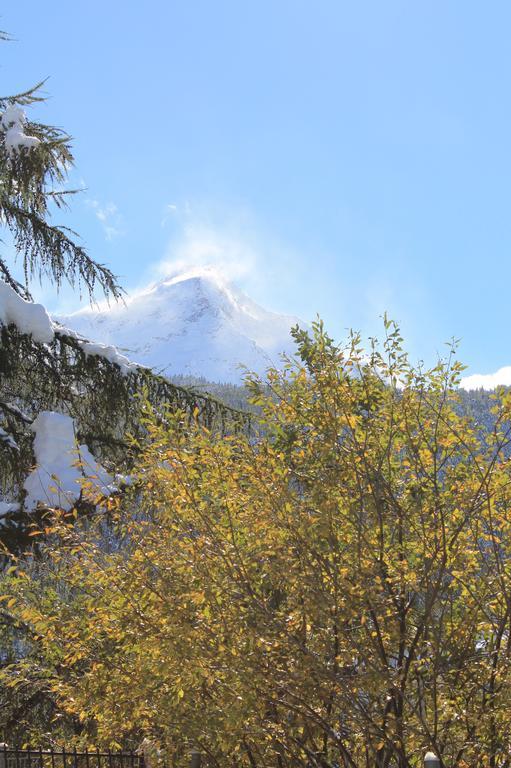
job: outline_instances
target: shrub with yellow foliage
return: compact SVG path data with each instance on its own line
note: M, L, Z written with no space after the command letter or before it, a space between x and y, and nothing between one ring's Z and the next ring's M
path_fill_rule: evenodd
M57 516L38 564L18 562L4 585L6 612L32 630L38 668L62 709L80 720L85 738L106 745L134 743L146 736L164 752L169 765L187 765L190 748L200 748L209 766L359 768L419 765L427 748L437 752L444 765L507 766L511 755L511 467L509 460L511 397L503 391L495 401L493 432L482 433L460 410L456 388L462 367L451 353L428 372L409 363L397 327L385 320L385 341L364 351L356 334L343 349L334 345L318 322L312 335L294 330L300 359L249 385L262 416L258 437L215 435L175 414L147 414L147 434L129 493L93 520L74 522ZM22 665L7 668L3 679L15 688L31 672L29 656Z

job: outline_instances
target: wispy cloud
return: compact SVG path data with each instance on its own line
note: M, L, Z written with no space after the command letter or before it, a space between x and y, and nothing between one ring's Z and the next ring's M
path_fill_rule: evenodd
M125 234L123 226L123 220L116 205L111 202L102 205L98 200L93 199L89 199L85 201L89 207L93 210L96 217L101 224L107 241L110 241L119 236Z
M164 227L167 223L173 216L177 215L179 210L177 205L174 203L170 203L165 206L161 222L161 226Z
M499 386L511 386L511 366L504 366L493 373L487 374L475 374L462 378L461 383L461 387L466 390L471 390L480 389L491 390Z

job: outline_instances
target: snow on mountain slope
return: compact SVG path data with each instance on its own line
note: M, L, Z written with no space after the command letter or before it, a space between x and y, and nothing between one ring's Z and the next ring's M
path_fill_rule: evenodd
M166 279L127 299L125 304L118 303L109 307L86 308L72 314L54 319L91 340L115 345L131 359L165 375L184 374L204 377L211 381L239 383L244 375L239 363L262 375L269 366L279 364L281 352L294 353L294 348L289 329L298 322L297 318L277 314L266 310L241 293L221 282L213 271L203 270Z

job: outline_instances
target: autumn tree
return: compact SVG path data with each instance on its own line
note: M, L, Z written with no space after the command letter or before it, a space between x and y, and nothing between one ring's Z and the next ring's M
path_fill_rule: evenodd
M483 436L461 412L456 388L462 368L453 352L429 371L410 365L396 327L386 320L384 342L363 350L357 334L343 347L336 346L318 323L313 335L295 329L300 363L290 361L283 372L271 371L266 382L251 381L253 401L261 409L262 428L257 441L242 434L221 437L172 413L156 418L147 407L147 437L134 475L131 496L108 506L93 524L70 526L64 515L55 518L43 558L17 562L3 585L4 612L24 626L33 648L22 663L6 668L3 681L15 691L28 680L49 687L60 710L80 722L84 741L133 745L146 737L163 750L171 766L187 765L189 749L199 747L209 765L347 768L420 765L425 749L435 750L445 766L508 766L511 753L511 575L509 425L511 398L504 392L495 400L494 431ZM105 515L115 521L115 538L105 547Z

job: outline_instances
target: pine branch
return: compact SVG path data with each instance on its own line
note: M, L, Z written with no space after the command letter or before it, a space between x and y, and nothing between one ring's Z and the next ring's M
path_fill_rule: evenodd
M84 248L76 242L77 235L69 228L51 225L48 221L50 201L59 209L66 206L68 196L77 190L54 189L65 181L69 168L73 162L69 136L59 129L36 122L27 122L23 127L27 135L38 139L39 143L29 150L11 151L5 145L5 131L0 130L0 221L10 229L18 253L22 255L25 284L24 290L14 278L4 259L0 261L0 276L20 294L28 297L28 285L32 278L49 278L59 289L64 280L81 290L85 286L91 300L98 285L106 296L122 297L122 291L113 273L105 266L91 259ZM39 92L46 81L45 79L28 90L9 97L0 97L0 109L12 104L28 104L45 99Z
M69 143L70 137L62 131L35 123L27 123L26 133L39 139L40 144L29 151L23 151L10 154L6 151L4 141L0 141L0 173L1 185L0 190L1 198L31 210L43 217L48 215L48 201L53 199L52 191L66 180L68 170L74 163ZM0 139L4 139L4 135L0 130Z
M44 276L49 277L59 289L65 279L71 286L80 288L85 285L91 299L98 284L106 295L110 295L119 300L123 294L114 274L105 266L91 259L83 247L76 244L68 235L77 235L68 228L51 225L35 213L5 200L2 205L5 220L13 234L17 250L23 254L23 267L27 284L30 278L36 276L40 279Z
M85 190L81 189L73 189L71 190L52 190L46 193L47 198L53 201L58 208L68 208L68 203L66 199L67 196L72 196L81 192Z
M0 274L4 282L6 282L17 294L21 296L27 300L31 300L31 296L26 287L13 278L4 260L0 256Z
M6 97L0 97L0 103L3 107L6 104L19 104L22 106L26 106L38 102L42 102L46 100L45 96L36 95L37 93L44 85L49 78L45 78L34 86L20 93ZM0 40L9 40L10 38L1 36L6 34L0 32Z

